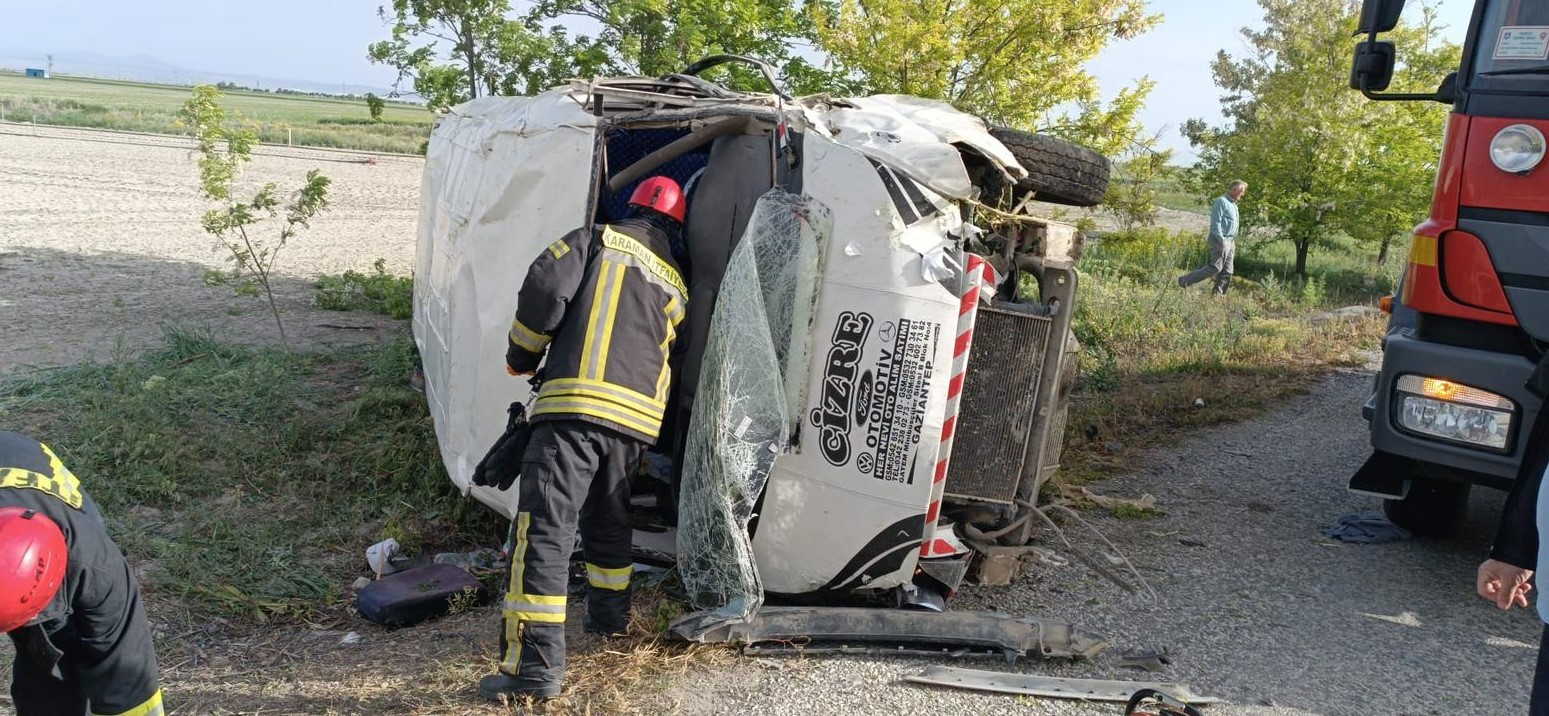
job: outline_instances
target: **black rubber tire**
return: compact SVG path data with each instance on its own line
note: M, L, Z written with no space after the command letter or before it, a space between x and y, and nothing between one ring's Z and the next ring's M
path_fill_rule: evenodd
M992 126L989 133L1007 147L1029 174L1015 185L1018 192L1032 192L1037 201L1081 207L1094 206L1102 202L1109 185L1110 163L1102 154L1081 145L1051 136Z
M1432 538L1447 538L1453 536L1466 517L1471 484L1423 478L1412 478L1408 495L1402 500L1384 500L1384 513L1391 522L1410 531L1414 536Z

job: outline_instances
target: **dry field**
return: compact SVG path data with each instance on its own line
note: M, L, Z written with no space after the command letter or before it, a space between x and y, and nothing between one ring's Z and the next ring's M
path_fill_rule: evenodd
M276 331L261 299L237 296L229 286L206 285L205 271L229 267L229 259L197 223L206 206L197 193L197 171L185 139L0 124L0 285L0 310L7 338L0 342L0 373L110 358L159 343L161 322L173 321L186 327L207 327L234 341L262 343L277 341ZM308 169L319 168L332 179L332 208L279 255L277 288L288 330L300 347L381 340L393 323L384 317L313 309L311 282L318 274L370 269L373 260L384 258L390 271L404 275L411 271L422 160L371 155L264 146L245 175L252 186L271 181L293 190Z

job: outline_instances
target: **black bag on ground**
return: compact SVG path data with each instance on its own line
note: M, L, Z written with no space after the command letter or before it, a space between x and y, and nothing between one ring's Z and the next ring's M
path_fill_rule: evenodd
M482 486L493 486L500 490L508 490L519 476L523 455L530 439L530 423L527 418L525 406L519 402L512 402L508 408L508 419L505 431L476 466L471 478L472 484Z
M385 576L361 589L357 596L356 607L360 614L369 621L390 627L407 626L447 614L455 598L471 598L474 604L483 603L485 591L481 583L467 571L454 565L440 564L428 564Z

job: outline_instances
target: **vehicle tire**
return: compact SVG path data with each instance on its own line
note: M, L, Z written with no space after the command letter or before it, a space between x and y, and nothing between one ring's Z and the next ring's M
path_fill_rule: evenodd
M1103 200L1109 185L1110 164L1107 158L1092 149L1051 136L992 126L989 133L1007 147L1029 174L1017 183L1016 189L1021 192L1032 192L1037 201L1082 207L1096 206Z
M1384 500L1384 513L1391 522L1410 531L1414 536L1434 538L1446 538L1453 535L1466 516L1470 484L1423 478L1412 478L1408 496L1399 500Z

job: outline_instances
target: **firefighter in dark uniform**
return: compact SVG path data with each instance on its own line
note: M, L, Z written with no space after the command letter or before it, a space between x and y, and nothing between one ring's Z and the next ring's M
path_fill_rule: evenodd
M626 631L629 617L631 568L630 479L646 448L657 442L672 381L670 359L688 299L686 285L670 248L686 214L684 196L675 180L658 176L642 181L629 200L631 215L623 221L576 230L547 247L530 267L520 292L505 361L512 375L532 375L547 352L541 386L532 406L530 439L522 456L509 585L505 601L499 672L480 680L480 694L494 701L506 696L545 698L559 695L563 685L568 565L579 526L589 587L583 629L608 635Z
M135 577L129 563L107 535L101 513L76 479L48 447L24 435L0 431L0 626L13 640L16 653L11 696L18 716L160 716L164 713L152 637Z

